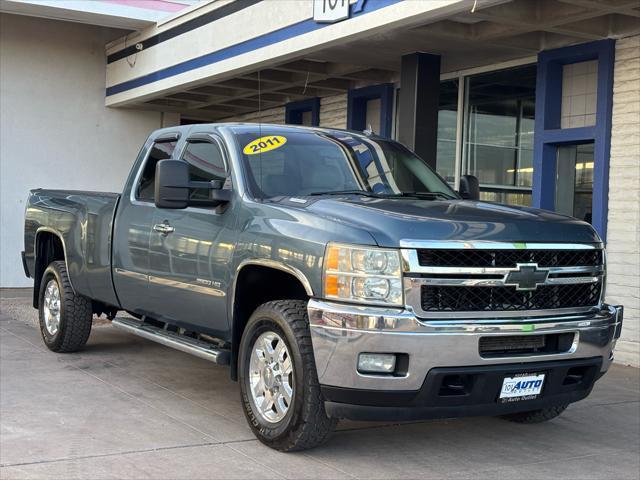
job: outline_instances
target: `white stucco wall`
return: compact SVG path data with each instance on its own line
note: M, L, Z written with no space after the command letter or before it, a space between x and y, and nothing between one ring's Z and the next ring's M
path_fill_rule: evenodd
M119 191L139 149L148 134L162 125L162 113L105 108L105 43L123 35L122 31L73 23L2 14L0 18L0 287L29 286L31 281L24 277L19 254L23 247L23 217L28 190L36 187Z
M608 259L607 302L625 305L625 318L622 336L616 348L616 362L640 366L640 35L617 40L616 44L611 144L607 244Z

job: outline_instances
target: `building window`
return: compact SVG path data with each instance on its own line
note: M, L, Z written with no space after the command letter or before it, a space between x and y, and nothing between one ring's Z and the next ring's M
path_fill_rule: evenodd
M458 115L457 110L459 80L455 79L446 81L440 83L439 105L438 112L437 155L437 159L436 163L437 171L451 186L455 183L456 144L457 124Z
M320 99L316 97L311 99L295 102L288 103L285 107L285 123L294 125L319 126L320 122L319 114L320 108Z
M613 78L615 47L615 40L609 39L540 52L538 56L537 115L535 138L533 205L540 208L565 212L590 221L602 239L606 240L609 172L609 161L612 115Z
M592 223L592 210L594 158L594 142L586 144L559 146L557 150L557 164L555 206L557 212L575 217L588 222Z
M563 65L562 74L562 94L561 117L561 128L573 128L589 126L594 126L596 122L597 86L597 78L598 60L590 60L592 61L581 62Z
M374 133L387 138L391 137L393 110L394 89L393 84L382 84L380 85L375 85L349 91L348 97L347 120L347 128L353 130L364 131L370 127Z
M533 169L533 141L535 112L536 66L532 65L473 76L466 79L465 125L463 143L463 172L478 176L481 186L481 199L521 205L530 205Z

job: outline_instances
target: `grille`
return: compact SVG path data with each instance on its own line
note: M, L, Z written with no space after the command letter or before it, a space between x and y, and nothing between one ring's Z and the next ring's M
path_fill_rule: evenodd
M422 309L429 312L438 311L464 312L471 311L520 311L567 308L584 307L597 305L600 297L601 282L585 284L551 285L539 286L535 291L519 291L510 286L488 287L450 286L421 286L421 299Z
M493 358L517 355L555 354L568 352L571 348L574 341L575 335L573 332L539 335L499 336L482 337L479 342L479 351L481 356L485 358Z
M518 263L536 263L541 267L561 267L602 265L602 250L596 250L473 250L459 249L455 250L441 249L421 249L417 251L420 266L449 267L514 267Z

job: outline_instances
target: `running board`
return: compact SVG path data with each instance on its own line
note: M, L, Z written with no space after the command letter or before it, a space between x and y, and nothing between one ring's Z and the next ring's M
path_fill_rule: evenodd
M114 327L144 338L198 357L212 362L219 365L228 365L230 362L230 351L228 350L217 348L209 343L157 327L150 325L138 320L129 318L117 317L112 322Z

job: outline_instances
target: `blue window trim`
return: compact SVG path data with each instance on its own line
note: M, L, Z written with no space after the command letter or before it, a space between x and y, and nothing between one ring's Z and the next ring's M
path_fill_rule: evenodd
M312 118L312 126L320 126L320 99L316 97L310 99L287 103L285 107L285 123L287 124L302 125L302 114L305 112L311 112Z
M366 124L366 105L369 100L380 98L381 102L380 113L381 113L380 132L374 132L381 136L391 138L393 111L394 86L391 82L384 84L374 85L350 90L348 94L347 125L348 129L363 131L368 127Z
M553 210L555 206L557 147L569 144L594 143L594 177L592 211L592 224L603 240L606 239L608 204L609 165L613 94L613 74L615 55L615 40L609 39L541 52L538 56L536 95L536 108L533 168L533 206L544 209ZM574 63L598 59L597 103L596 126L560 129L562 90L562 66Z

